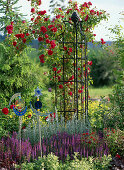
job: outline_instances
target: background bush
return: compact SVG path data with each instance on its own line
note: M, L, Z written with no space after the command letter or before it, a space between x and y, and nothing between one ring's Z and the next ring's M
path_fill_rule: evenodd
M111 45L111 47L104 49L106 48L98 47L94 48L90 48L90 51L88 55L89 59L90 60L91 60L93 64L92 65L90 75L92 77L93 81L93 86L95 87L107 85L111 85L115 82L116 76L113 72L113 69L118 67L117 66L117 65L115 61L114 60L115 53L113 48Z

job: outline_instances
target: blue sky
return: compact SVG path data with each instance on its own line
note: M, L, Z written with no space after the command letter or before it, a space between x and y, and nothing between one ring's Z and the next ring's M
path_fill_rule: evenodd
M115 26L113 25L119 24L117 25L122 25L124 28L124 22L119 18L122 18L122 15L118 14L123 11L124 11L124 0L90 0L92 3L94 8L95 5L99 11L99 9L102 9L106 11L106 12L110 14L110 17L108 21L102 21L100 25L96 28L94 29L94 33L96 33L96 40L98 40L98 41L102 38L104 38L105 41L110 40L112 40L112 38L110 37L115 36L109 33L108 28L113 27ZM28 15L27 16L26 18L29 19L30 17L30 1L24 0L19 0L19 1L18 5L22 5L21 12ZM42 0L42 5L40 7L41 10L48 10L48 8L50 0ZM81 4L85 2L89 2L89 0L77 0L78 3ZM65 0L65 5L67 4L68 0Z

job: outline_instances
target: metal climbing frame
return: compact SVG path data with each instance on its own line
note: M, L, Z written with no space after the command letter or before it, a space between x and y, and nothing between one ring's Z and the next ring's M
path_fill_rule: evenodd
M69 112L71 117L76 113L77 119L82 118L86 121L86 119L88 116L88 66L87 45L87 39L82 30L82 21L79 21L79 18L76 12L74 12L71 17L73 24L68 21L64 21L65 27L65 28L64 32L60 35L60 39L59 44L60 42L60 48L69 47L73 48L73 54L69 55L66 55L66 51L61 58L62 71L62 75L61 79L57 82L55 84L55 103L57 110L57 112L59 112L64 115L65 121L69 116ZM66 37L71 30L72 33L70 38L68 38L72 41L66 41ZM62 89L63 94L60 94L59 84L62 84L64 88ZM70 66L71 63L72 65L71 70L69 70ZM73 94L69 96L69 91ZM73 78L70 78L70 75L73 75ZM55 71L55 76L56 78L57 74Z

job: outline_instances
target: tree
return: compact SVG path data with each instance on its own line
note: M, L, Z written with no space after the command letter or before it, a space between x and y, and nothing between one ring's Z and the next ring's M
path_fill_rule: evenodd
M90 74L92 78L93 82L93 86L97 87L100 86L109 85L113 85L113 84L115 81L116 77L117 77L113 71L113 69L117 69L118 67L118 66L114 61L115 55L116 57L116 52L114 46L112 45L109 47L105 48L97 47L99 48L94 48L90 49L89 55L88 55L90 60L91 60L93 64L92 65Z
M64 0L51 0L50 2L49 9L50 7L49 12L54 13L55 8L62 8L60 9L65 10Z
M8 24L13 21L22 20L22 17L25 16L21 13L19 13L19 10L21 6L19 7L14 7L18 2L20 0L0 0L0 15L1 13L0 20L0 31L3 31L5 35L6 31L6 29L5 29Z
M32 91L39 85L41 86L40 81L40 79L39 66L38 66L31 61L27 55L27 54L31 49L32 48L28 47L19 54L14 55L13 52L10 47L5 46L4 44L0 44L0 95L1 105L7 105L12 95L15 93L21 92L27 102L31 101L30 100Z

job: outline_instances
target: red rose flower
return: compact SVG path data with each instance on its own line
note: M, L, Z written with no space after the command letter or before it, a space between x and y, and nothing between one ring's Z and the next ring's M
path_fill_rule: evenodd
M101 39L101 43L104 44L106 43L103 39L102 37Z
M41 26L41 30L43 33L47 32L47 30L45 26Z
M11 24L12 25L15 23L12 21Z
M26 39L24 37L23 42L24 43L26 43Z
M52 50L48 50L48 55L52 55L53 53L53 51Z
M10 105L10 109L13 109L13 106L15 109L15 105Z
M50 19L48 18L44 18L44 21L48 21Z
M34 35L35 31L35 30L33 30L32 32Z
M27 126L23 126L22 129L25 129L26 127Z
M45 55L43 54L39 56L39 59L44 59Z
M79 89L78 92L78 93L82 93L84 91Z
M50 40L48 39L46 39L46 43L49 44L50 42Z
M53 71L57 71L57 68L55 67L54 66Z
M41 63L45 63L44 59L41 59L40 61Z
M55 119L55 112L53 114Z
M85 19L86 22L88 19L88 14Z
M53 48L54 49L56 45L54 40L53 40L49 43L51 44L51 48Z
M88 5L92 5L92 4L89 0Z
M63 47L66 52L67 48L68 47L63 46L65 47Z
M24 38L25 36L25 34L23 33L19 35L21 36L19 37Z
M116 154L116 157L120 159L122 157L118 154Z
M38 41L43 41L43 37L38 37Z
M81 6L84 7L85 9L85 7L89 8L88 3L87 2L83 2L85 3Z
M41 5L41 0L38 0L37 3L39 5Z
M6 116L9 112L8 108L3 108L2 111Z
M99 16L99 11L97 11L97 16Z
M62 70L58 70L57 73L60 73L61 71Z
M29 36L31 34L27 33L26 32L26 36Z
M92 61L88 61L88 65L92 66L90 65L92 65Z
M13 41L13 46L16 46L17 42L15 41Z
M62 89L63 89L63 85L59 85L59 88Z
M35 20L33 19L35 18L31 18L31 21Z
M61 16L62 15L57 15L56 17L58 20Z
M73 93L71 92L68 93L71 97Z
M14 32L12 30L8 30L8 34L10 34Z
M91 15L94 15L95 13L94 9L93 11L92 9L90 12Z
M35 13L35 9L33 8L31 8L31 12L34 13Z
M46 10L42 11L40 11L36 14L43 15L46 13Z
M26 23L25 19L24 21L23 19L22 23Z
M49 37L48 34L45 34L45 38L48 38Z
M49 116L45 117L45 120L49 119L48 118L48 117Z
M49 25L48 28L50 29L55 26L53 25Z
M72 52L72 48L69 48L69 52Z
M57 32L57 28L55 27L50 30L53 32Z
M69 14L70 11L69 10L65 13Z
M15 37L19 39L21 35L22 34L16 34Z
M6 28L7 31L12 30L13 30L13 25L8 25Z
M60 81L61 77L62 76L58 76L58 80Z
M29 117L27 118L31 118L31 114L27 116Z

